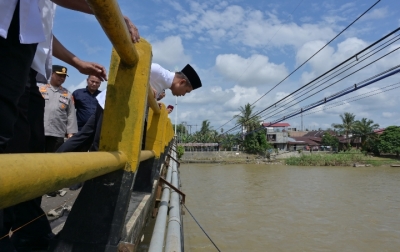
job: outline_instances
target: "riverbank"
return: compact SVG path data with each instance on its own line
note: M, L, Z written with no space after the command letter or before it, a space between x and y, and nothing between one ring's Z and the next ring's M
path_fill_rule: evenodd
M371 166L383 166L400 165L400 160L392 157L379 157L365 156L362 152L357 151L334 153L309 153L287 152L271 155L270 159L265 158L258 155L247 154L240 152L222 152L186 152L180 161L182 163L199 163L222 164L249 164L272 165L281 164L301 166L350 166L354 167Z

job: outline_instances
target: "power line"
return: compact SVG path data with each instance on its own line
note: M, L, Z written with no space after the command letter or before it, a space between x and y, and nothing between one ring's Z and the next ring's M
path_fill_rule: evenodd
M277 104L290 97L294 94L296 93L320 79L329 73L340 67L348 62L354 58L358 60L358 56L381 42L387 38L391 36L400 30L400 28L398 28L383 37L379 39L373 43L355 54L347 59L321 75L306 84L289 94L283 98L264 109L254 115L250 118L248 119L250 120L256 116L257 116L264 112L273 107L276 107ZM227 131L225 132L227 133L233 130L239 126L239 124L236 124L236 125Z
M257 102L264 97L279 85L293 74L300 68L310 60L316 55L333 41L351 26L363 16L376 5L382 0L379 0L376 2L369 8L365 11L351 23L346 27L339 33L321 48L304 62L293 71L287 76L282 80L274 86L268 91L258 99L250 105L254 105Z
M391 76L400 72L400 68L399 70L400 65L397 65L397 66L383 72L374 76L380 76L372 80L370 80L372 77L359 83L358 83L351 87L345 89L335 94L325 98L317 102L311 104L307 106L306 107L291 113L279 119L269 123L269 126L290 118L310 110L324 104L336 99L340 97L370 85L381 80ZM246 135L257 131L265 127L263 126L262 126L248 133L246 133ZM359 86L360 83L365 83L360 85ZM390 71L389 73L387 72ZM369 80L371 81L366 81Z
M368 64L357 70L336 81L329 85L317 91L301 100L292 105L293 106L287 107L289 108L294 106L307 99L313 96L330 87L336 84L352 75L369 66L383 58L399 49L400 49L400 47L397 47L397 48L384 55ZM277 115L278 114L283 111L287 109L287 108L283 108L285 109L279 111L271 116ZM374 76L369 79L372 79L376 77L377 76ZM312 91L317 88L317 87L311 90L309 91ZM340 91L343 92L348 90L343 90L345 91ZM368 78L365 82L369 80ZM389 71L392 69L388 70Z
M351 97L347 99L335 102L330 104L330 106L326 107L316 110L311 110L311 112L305 114L301 114L304 116L313 114L333 108L341 106L351 102L353 102L370 97L396 89L400 88L400 82L393 84L381 88L381 92L380 90L374 90L358 95ZM298 118L301 116L295 116L291 118ZM389 90L389 87L393 87L391 88ZM318 107L314 108L317 109Z
M377 53L391 45L397 41L400 40L400 34L393 38L389 41L385 42L386 45L380 49L379 48L383 45L381 45L368 52L368 53L362 56L358 57L358 61L353 65L320 84L318 87L325 84L329 81L336 77L345 72L351 68L359 64ZM282 108L294 102L295 101L294 99L299 98L307 94L305 91L309 92L316 89L317 87L314 88L310 90L309 89L317 84L321 81L324 80L345 67L349 66L351 64L355 62L352 62L339 69L325 77L321 79L315 83L309 86L301 91L298 96L293 97L293 99L284 104L282 104L276 109ZM262 116L266 116L272 113L273 112L270 112ZM392 39L397 38L396 41ZM367 57L365 57L369 54L371 54ZM380 50L376 51L376 49ZM386 43L391 42L388 44ZM262 112L265 113L266 111ZM362 59L361 61L359 60Z

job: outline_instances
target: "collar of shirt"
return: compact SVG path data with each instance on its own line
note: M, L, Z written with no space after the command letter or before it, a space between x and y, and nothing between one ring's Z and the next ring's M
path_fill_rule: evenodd
M84 90L84 92L86 92L92 96L96 96L100 93L102 92L98 90L97 90L92 94L88 89L88 88L87 86Z
M64 89L63 88L62 86L58 87L54 87L53 85L49 84L48 84L50 88L53 92L60 92Z

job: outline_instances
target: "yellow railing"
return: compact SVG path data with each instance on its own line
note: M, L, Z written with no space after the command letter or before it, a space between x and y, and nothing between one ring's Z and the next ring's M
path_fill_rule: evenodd
M44 154L2 154L0 160L0 209L35 198L44 194L121 169L134 173L137 169L140 162L153 157L159 157L173 137L173 132L171 123L164 105L160 108L149 90L149 78L152 55L151 46L146 40L142 39L139 43L133 44L118 5L115 0L87 0L103 29L114 46L111 57L107 95L100 141L99 152L79 153ZM146 151L141 151L146 106L150 106L145 143L146 143Z

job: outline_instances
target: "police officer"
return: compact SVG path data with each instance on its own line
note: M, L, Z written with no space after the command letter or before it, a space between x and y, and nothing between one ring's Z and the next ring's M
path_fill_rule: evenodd
M45 130L45 141L46 139L45 148L46 152L54 152L63 144L65 136L70 137L78 131L77 122L74 103L72 94L65 88L61 86L64 83L67 76L67 68L59 65L53 65L50 83L45 85L40 86L39 90L45 100L44 126Z

